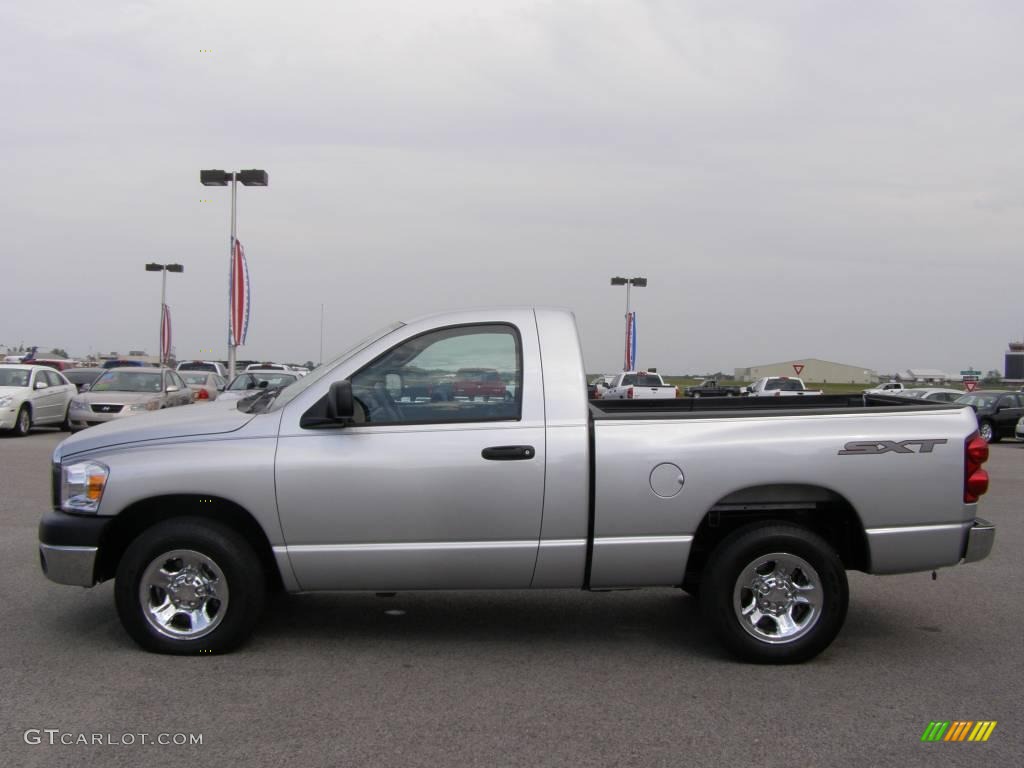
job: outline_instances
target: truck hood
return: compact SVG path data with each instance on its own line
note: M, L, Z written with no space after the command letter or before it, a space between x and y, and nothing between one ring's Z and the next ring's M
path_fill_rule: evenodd
M191 405L144 413L116 420L89 428L66 439L58 446L57 455L64 456L116 446L147 441L228 433L238 430L254 418L254 414L244 413L237 410L235 402L220 403L215 401L208 404Z

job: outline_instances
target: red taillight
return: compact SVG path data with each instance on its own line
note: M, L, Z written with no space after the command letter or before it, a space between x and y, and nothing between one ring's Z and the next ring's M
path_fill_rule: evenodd
M989 446L976 432L966 439L964 463L965 468L963 502L968 503L976 503L982 495L987 492L989 484L989 475L981 466L989 459Z
M631 386L627 391L626 397L629 399L633 399L634 397L634 390Z
M199 389L196 395L196 400L209 400L209 394L206 389Z

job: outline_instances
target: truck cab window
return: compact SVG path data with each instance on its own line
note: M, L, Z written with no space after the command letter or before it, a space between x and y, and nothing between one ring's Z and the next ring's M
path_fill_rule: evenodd
M401 343L351 377L353 396L361 407L367 424L400 423L445 423L518 420L521 414L522 386L521 353L518 333L508 324L451 327L426 333Z

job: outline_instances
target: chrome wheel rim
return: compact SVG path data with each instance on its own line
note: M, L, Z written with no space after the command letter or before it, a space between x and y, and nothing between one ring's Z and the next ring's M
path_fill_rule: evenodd
M980 436L987 442L991 441L993 434L993 429L991 424L987 422L980 424L979 430Z
M220 567L208 556L196 551L180 549L166 552L153 559L144 572L139 587L139 598L143 613L150 626L163 636L181 640L194 640L213 632L221 622L228 607L229 589Z
M733 605L736 618L747 633L758 640L770 644L781 644L794 642L811 631L820 618L823 599L822 581L814 568L804 558L788 553L777 552L759 556L742 569L735 583L733 595Z

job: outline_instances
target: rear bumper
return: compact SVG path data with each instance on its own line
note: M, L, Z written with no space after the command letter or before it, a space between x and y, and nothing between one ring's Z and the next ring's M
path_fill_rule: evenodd
M986 520L975 518L963 523L867 529L867 536L870 555L870 573L881 574L911 573L952 566L962 562L974 562L989 556L995 536L995 527Z
M972 526L968 531L967 540L963 558L963 563L974 562L984 559L989 556L994 542L995 534L995 526L986 520L976 517Z

